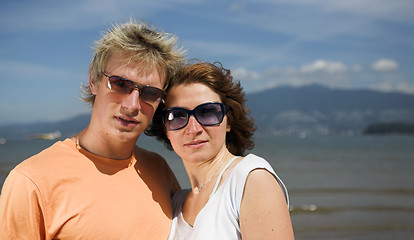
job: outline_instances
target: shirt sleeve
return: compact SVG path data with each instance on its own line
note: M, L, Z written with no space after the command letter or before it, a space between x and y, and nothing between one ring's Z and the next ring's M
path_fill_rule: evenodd
M4 183L0 198L0 239L45 239L45 226L41 194L38 188L31 180L31 179L15 170L12 170Z

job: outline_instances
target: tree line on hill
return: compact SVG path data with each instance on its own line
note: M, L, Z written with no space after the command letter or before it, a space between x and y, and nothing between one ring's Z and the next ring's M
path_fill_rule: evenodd
M363 134L370 135L392 135L396 134L401 135L414 135L414 123L394 122L390 122L392 123L376 123L368 126L363 132Z

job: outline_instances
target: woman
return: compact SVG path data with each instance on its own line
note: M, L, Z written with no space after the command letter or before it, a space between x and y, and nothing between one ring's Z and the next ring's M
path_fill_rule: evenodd
M163 109L155 114L152 124L146 134L154 136L163 141L169 149L173 149L182 159L191 184L191 189L181 190L174 195L174 216L170 239L294 239L288 208L288 197L286 188L268 163L263 159L252 154L243 157L245 150L254 148L252 137L255 127L252 121L248 116L248 110L245 104L244 93L240 83L233 83L229 70L224 69L221 64L197 63L184 67L173 79L167 91L167 95Z

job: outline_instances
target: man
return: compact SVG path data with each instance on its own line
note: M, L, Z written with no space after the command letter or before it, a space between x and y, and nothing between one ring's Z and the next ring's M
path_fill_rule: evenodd
M84 87L85 93L84 99L92 104L92 113L89 126L73 138L58 142L36 155L24 161L11 171L4 184L0 198L0 239L167 239L170 230L172 215L171 196L179 187L178 182L165 161L158 154L144 150L135 145L141 133L146 129L163 97L169 79L183 61L182 51L175 46L176 40L174 36L151 29L144 23L132 20L127 23L115 26L98 41L95 50L95 55L89 68L89 86Z

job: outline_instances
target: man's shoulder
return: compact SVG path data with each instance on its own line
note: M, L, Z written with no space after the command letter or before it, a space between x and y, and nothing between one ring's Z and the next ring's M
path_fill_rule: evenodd
M155 152L144 149L137 146L136 147L135 151L136 153L136 159L137 157L138 161L142 161L146 163L146 164L157 165L164 165L166 164L166 160L159 154Z
M160 154L144 149L137 147L136 156L138 168L149 173L165 178L166 177L175 179L175 177L167 161Z
M158 183L165 186L169 186L170 190L171 190L171 194L177 191L180 187L178 182L174 174L169 166L167 162L160 154L144 149L137 147L136 151L137 167L144 173L141 177L150 176L152 180L156 179Z
M38 153L27 158L17 165L15 169L18 171L26 171L30 169L31 171L35 171L45 167L49 167L54 164L58 162L62 157L62 156L66 155L71 151L66 142L71 140L66 140L64 141L59 141L44 149Z

